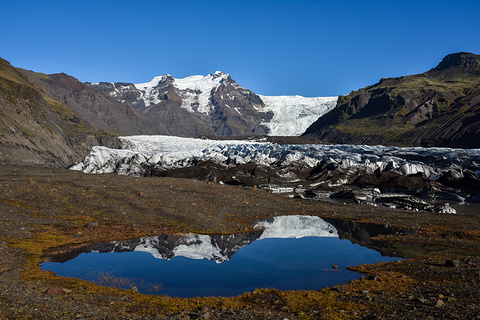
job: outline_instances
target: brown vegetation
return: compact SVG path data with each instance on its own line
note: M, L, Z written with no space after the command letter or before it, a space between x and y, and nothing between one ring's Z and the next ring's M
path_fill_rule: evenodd
M136 178L113 175L91 175L59 169L2 166L0 170L0 242L0 272L20 270L20 279L0 275L0 319L33 318L37 319L106 318L127 319L190 319L194 318L223 319L288 319L409 318L474 318L479 310L480 300L475 293L480 281L480 260L471 254L480 249L480 221L476 215L443 215L424 212L410 212L363 206L354 206L287 198L251 188L235 187L190 180L166 178ZM447 250L429 257L428 251L415 253L418 258L371 266L353 267L368 275L349 284L312 291L295 291L285 292L269 289L262 289L233 298L200 298L184 299L140 294L133 291L101 286L77 279L60 277L39 268L43 251L60 245L132 238L173 232L229 233L250 230L251 221L281 214L308 214L330 219L355 219L356 224L387 225L407 231L372 238L370 245L390 245L396 250L405 250L417 243L440 246L444 248L463 248L468 250L459 251ZM98 226L85 227L90 222L98 222ZM47 290L57 287L63 290Z

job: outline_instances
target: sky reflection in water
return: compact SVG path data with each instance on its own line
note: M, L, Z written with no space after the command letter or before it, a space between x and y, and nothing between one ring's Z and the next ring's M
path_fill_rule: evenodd
M158 238L137 239L137 243L129 248L140 248L140 251L98 253L98 252L82 253L75 258L64 263L48 262L42 264L42 269L53 271L58 275L76 277L102 284L128 288L135 285L141 293L160 294L182 297L207 296L233 296L259 288L275 288L283 290L317 290L359 278L359 274L346 270L346 266L397 260L397 258L384 257L378 252L338 238L333 226L316 217L294 216L287 219L301 219L300 223L296 221L270 219L265 228L248 239L235 242L239 235L227 236L213 236L206 239L192 238L188 240L176 237L172 246L172 241L163 243L163 249L155 248L157 258L150 252L144 252L152 249L152 243L144 240L153 239L158 243ZM309 236L294 239L295 234L309 228L312 230L312 223L326 229L318 232L318 236ZM230 255L223 257L216 256L212 261L211 250L208 246L218 249L220 253L229 251ZM198 248L203 248L203 252L186 253L185 249L188 244ZM294 232L283 230L289 223L294 226ZM179 247L183 247L182 254L174 254ZM158 251L163 251L163 259L159 258ZM288 238L275 238L281 233ZM274 238L262 238L266 234ZM169 248L165 254L165 244ZM333 269L332 265L337 265L338 269ZM187 258L194 255L196 259Z

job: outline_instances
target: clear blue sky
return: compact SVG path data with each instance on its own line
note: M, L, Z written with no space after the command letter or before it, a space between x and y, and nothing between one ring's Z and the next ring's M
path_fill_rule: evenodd
M424 1L299 0L295 1L231 0L107 1L98 0L38 1L2 1L0 8L0 56L18 67L46 73L66 72L84 82L117 81L138 83L150 81L153 77L167 73L179 78L200 74L204 75L220 70L230 74L241 85L259 94L275 95L331 96L343 94L377 82L380 78L398 76L423 72L437 65L446 54L463 51L480 54L480 0Z

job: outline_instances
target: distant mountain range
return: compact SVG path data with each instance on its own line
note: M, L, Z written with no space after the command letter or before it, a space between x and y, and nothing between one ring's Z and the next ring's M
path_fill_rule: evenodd
M326 97L310 98L298 96L260 96L240 86L228 74L218 71L206 76L194 76L178 79L168 74L157 77L147 83L136 84L128 83L110 83L102 82L95 84L90 84L96 91L116 99L153 119L162 126L164 130L163 134L191 137L201 135L234 136L257 135L275 135L284 136L301 135L309 125L322 115L335 107L337 97Z
M480 148L480 56L472 53L454 53L446 56L438 66L424 73L396 78L381 79L377 84L355 91L346 96L340 96L336 108L321 117L306 130L305 135L318 141L331 143L366 144L372 145L377 144L403 146L435 146L473 148Z
M7 61L0 59L0 150L0 164L30 164L66 167L81 160L94 144L115 147L117 135L159 134L189 137L208 135L221 136L281 135L285 136L300 135L314 120L336 106L337 97L311 98L296 96L270 97L260 96L240 86L227 74L219 72L205 76L192 76L180 80L168 75L156 77L151 81L143 84L101 82L97 84L83 83L64 73L48 75L13 67Z
M457 53L446 56L437 67L422 74L385 79L374 85L355 91L346 96L332 97L309 98L297 96L262 96L240 86L227 74L218 71L213 74L177 79L170 75L155 77L152 81L140 84L126 83L83 83L64 73L48 75L13 67L6 61L0 58L0 164L30 164L66 167L81 160L94 145L117 146L116 135L173 135L186 137L203 136L247 136L258 135L295 136L302 135L306 140L327 143L374 144L409 146L439 146L473 148L480 148L480 56L470 53Z

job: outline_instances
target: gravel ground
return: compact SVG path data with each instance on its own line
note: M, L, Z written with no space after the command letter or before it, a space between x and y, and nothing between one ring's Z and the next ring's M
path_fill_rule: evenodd
M348 205L289 198L252 188L236 187L191 180L167 178L136 178L113 175L88 175L73 171L35 167L1 166L0 172L0 319L304 319L480 319L480 296L477 291L480 284L480 214L446 215L423 212L411 212L366 206ZM307 214L335 220L355 219L351 232L358 226L387 227L398 231L388 234L372 234L351 239L373 247L393 251L410 259L383 264L352 267L366 276L347 284L315 291L283 291L262 289L233 298L205 298L183 299L160 296L148 296L131 291L99 286L79 279L58 277L39 268L44 250L63 245L134 238L142 236L189 232L220 234L249 231L253 220L284 214ZM98 227L87 227L90 222L98 223Z

